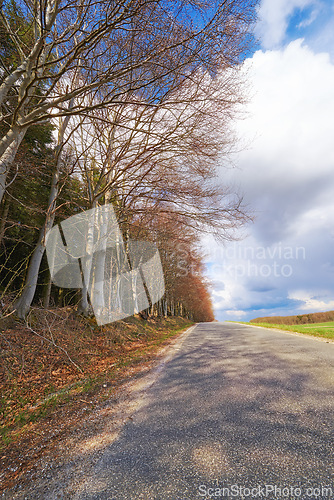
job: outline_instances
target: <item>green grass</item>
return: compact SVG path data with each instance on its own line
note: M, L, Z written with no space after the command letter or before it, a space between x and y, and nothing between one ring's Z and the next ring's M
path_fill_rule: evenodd
M262 327L282 330L296 332L313 336L326 338L334 340L334 323L332 320L331 322L297 325L272 324L270 323L259 323L243 322L243 324Z

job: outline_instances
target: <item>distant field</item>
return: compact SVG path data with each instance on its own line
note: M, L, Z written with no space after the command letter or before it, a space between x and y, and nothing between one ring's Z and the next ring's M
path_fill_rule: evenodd
M312 324L296 325L275 324L264 322L254 324L254 322L243 322L243 324L255 326L261 326L261 327L277 329L295 332L326 338L334 340L334 320L329 322L317 323Z

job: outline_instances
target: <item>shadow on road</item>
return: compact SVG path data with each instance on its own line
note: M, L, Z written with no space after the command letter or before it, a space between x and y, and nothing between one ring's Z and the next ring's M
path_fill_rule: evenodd
M73 478L73 465L68 463L62 486L54 478L44 490L36 490L34 498L113 499L121 500L144 499L178 500L207 498L199 492L199 485L221 487L236 484L247 486L270 485L311 487L332 485L333 479L333 419L334 415L333 386L334 375L332 346L296 337L233 325L204 324L198 326L186 340L178 353L165 367L157 381L147 393L143 404L126 426L118 440L93 456L89 470L81 471ZM331 349L331 356L321 354L324 349ZM76 470L80 470L80 457L78 457Z

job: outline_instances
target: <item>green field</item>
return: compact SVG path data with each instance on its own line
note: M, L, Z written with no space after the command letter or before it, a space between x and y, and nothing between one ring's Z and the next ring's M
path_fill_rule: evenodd
M334 321L330 321L332 322L316 323L312 324L292 325L277 324L265 323L257 323L243 322L243 324L254 326L277 329L295 332L306 334L314 336L326 338L334 340Z

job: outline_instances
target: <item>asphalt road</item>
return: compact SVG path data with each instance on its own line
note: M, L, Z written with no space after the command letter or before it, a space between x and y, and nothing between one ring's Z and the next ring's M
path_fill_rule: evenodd
M334 344L280 332L228 323L198 324L187 336L160 372L155 382L146 393L142 404L125 426L119 438L104 450L83 481L72 495L55 497L91 500L189 500L215 498L269 498L334 499L334 419Z

